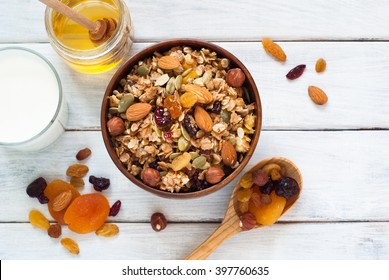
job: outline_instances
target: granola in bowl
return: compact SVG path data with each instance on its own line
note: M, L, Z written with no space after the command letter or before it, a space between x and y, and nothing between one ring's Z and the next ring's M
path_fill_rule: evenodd
M107 107L106 126L112 147L123 168L132 176L151 188L172 193L184 193L201 191L221 182L239 167L249 151L253 151L252 143L255 135L259 135L258 118L258 110L252 94L245 84L246 76L239 67L231 67L231 61L208 48L196 48L183 44L161 52L156 51L132 65L119 81L116 87L107 95Z

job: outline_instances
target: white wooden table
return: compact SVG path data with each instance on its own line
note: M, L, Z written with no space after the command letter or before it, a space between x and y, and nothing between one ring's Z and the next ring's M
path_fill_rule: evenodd
M366 1L310 0L215 1L127 0L127 4L131 11L135 30L134 54L154 42L171 38L191 37L211 41L225 48L237 56L251 72L259 88L263 110L263 130L255 153L246 170L262 159L273 156L283 156L293 160L299 167L304 177L304 190L300 200L292 210L273 226L243 233L228 240L211 255L209 259L389 259L389 42L389 0ZM95 76L76 73L67 67L50 46L44 27L44 6L36 0L0 0L0 48L10 45L18 45L38 51L49 59L58 71L69 107L69 119L66 132L54 145L41 152L24 153L0 149L0 259L182 259L214 231L223 217L232 188L237 180L218 192L202 198L182 201L159 198L133 185L115 168L104 147L99 125L99 114L103 94L113 72ZM75 162L74 153L85 146L92 148L93 156L87 161L92 174L111 178L111 187L106 193L110 203L121 200L122 208L118 216L109 220L119 225L121 232L116 238L99 238L93 234L79 235L64 229L63 236L73 237L79 244L81 252L78 256L68 254L59 243L28 223L28 212L35 207L50 217L46 208L27 196L25 190L28 183L40 175L49 180L56 178L66 179L65 172L68 165ZM285 65L275 61L263 51L260 41L263 37L273 38L283 47L288 57ZM314 106L307 94L307 85L317 85L327 92L330 101L323 107ZM164 212L170 223L164 231L157 233L150 228L149 217L156 211ZM288 81L284 76L292 67L304 63L308 66L302 77L294 81ZM321 74L314 72L314 62L322 56L328 64L327 70ZM29 85L21 85L13 94L26 89ZM88 184L81 192L88 192L92 189Z

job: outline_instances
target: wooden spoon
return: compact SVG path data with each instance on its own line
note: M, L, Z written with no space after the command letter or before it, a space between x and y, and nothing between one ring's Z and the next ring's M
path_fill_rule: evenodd
M202 244L186 257L187 260L201 260L205 259L220 245L227 239L243 231L240 226L240 219L236 210L237 208L237 203L236 194L240 187L238 183L233 190L225 216L221 224ZM248 172L261 168L270 163L275 163L281 166L284 171L285 176L291 177L296 180L300 187L300 193L295 197L288 200L283 211L281 216L285 214L296 202L301 194L303 182L301 174L296 165L288 159L280 157L275 157L263 160L250 169ZM265 227L263 225L256 225L255 228Z
M63 15L71 19L82 26L83 26L89 30L89 34L91 41L97 43L101 43L105 41L112 36L116 28L117 24L115 20L111 18L106 18L100 19L94 22L83 15L75 11L69 7L58 0L38 0L45 4L58 12Z

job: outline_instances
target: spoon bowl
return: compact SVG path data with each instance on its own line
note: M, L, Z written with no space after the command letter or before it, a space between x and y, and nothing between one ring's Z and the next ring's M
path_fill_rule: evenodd
M240 221L239 214L237 210L237 192L240 187L239 182L234 188L230 199L228 207L221 225L211 234L207 240L206 240L190 254L184 259L193 260L198 260L205 259L220 245L227 239L238 233L243 231L240 225ZM303 181L301 173L295 164L288 159L281 157L272 157L261 161L254 166L247 172L251 172L257 169L261 169L266 165L272 163L278 164L282 168L284 175L293 178L299 184L300 190L299 194L292 198L287 200L286 204L280 218L296 203L301 194L303 186ZM264 227L264 225L257 225L253 229Z

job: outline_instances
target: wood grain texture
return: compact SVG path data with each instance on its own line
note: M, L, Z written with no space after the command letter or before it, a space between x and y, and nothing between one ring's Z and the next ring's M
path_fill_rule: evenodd
M203 0L190 2L175 0L176 1L162 0L157 3L152 0L125 0L132 16L136 41L158 41L168 38L184 38L189 36L200 39L226 41L252 41L264 37L271 37L278 40L357 40L361 39L372 40L389 40L387 26L389 26L389 19L387 15L389 4L387 0L353 1L288 0L264 1L249 0L243 1L222 0L210 1ZM0 42L48 42L44 24L44 5L35 0L14 0L6 4L2 0L0 12L0 25L2 29Z
M71 255L61 246L59 240L50 238L46 232L27 224L0 224L0 234L2 238L0 245L0 256L1 260L20 259L44 259L77 260L86 259L90 260L99 259L127 260L144 259L150 260L167 259L182 259L208 236L211 232L215 230L218 224L201 224L195 223L169 224L166 229L158 233L153 231L148 223L118 224L120 231L119 235L111 238L99 237L93 233L81 235L70 232L67 228L63 228L62 237L70 237L79 243L80 255ZM389 223L297 223L295 224L277 224L267 227L238 234L222 244L208 259L216 259L234 260L245 259L260 260L281 259L289 260L334 259L364 260L371 259L380 259L387 260L389 256Z
M389 140L389 131L314 132L310 131L266 131L261 134L257 148L250 162L244 170L247 170L262 159L275 156L285 157L293 161L301 171L304 182L304 191L294 208L282 217L281 221L388 221L389 213L387 203L389 196L387 177L389 170L389 163L386 159L389 155L387 144ZM123 202L120 215L110 220L132 222L147 222L153 212L161 211L173 222L196 222L221 221L227 207L233 186L238 182L237 178L224 188L211 195L187 201L171 200L157 197L135 186L115 168L104 148L100 132L66 132L54 145L39 153L22 153L0 150L0 176L2 183L0 190L0 195L3 199L0 205L0 222L18 222L27 221L28 213L32 208L45 209L44 213L48 214L44 206L26 195L25 188L36 177L43 176L50 180L57 178L67 179L65 173L68 166L76 161L75 156L78 150L86 146L92 149L92 156L85 162L90 168L90 175L107 177L111 179L111 186L106 193L111 204L119 199ZM88 182L81 191L85 193L93 190Z
M383 42L344 43L322 42L285 42L281 44L288 55L288 59L285 64L281 64L266 54L258 42L247 43L216 43L231 52L243 62L251 73L259 89L263 112L262 128L266 130L280 129L285 130L349 129L372 128L389 128L389 115L387 109L389 105L389 97L387 93L389 86L389 58L386 54L389 47L389 43ZM65 65L49 44L21 44L41 53L51 61L57 70L61 79L66 99L69 105L69 114L68 129L99 129L101 103L106 88L115 70L97 76L77 73ZM314 85L319 87L327 93L329 100L327 104L322 107L314 104L308 96L308 85ZM298 80L290 81L285 78L286 74L292 67L305 62L307 68L302 76ZM327 69L324 73L318 74L314 71L315 61L322 56L327 60ZM150 44L139 43L134 45L131 54L136 53ZM6 44L0 46L10 46Z

